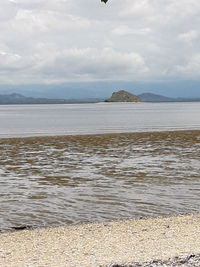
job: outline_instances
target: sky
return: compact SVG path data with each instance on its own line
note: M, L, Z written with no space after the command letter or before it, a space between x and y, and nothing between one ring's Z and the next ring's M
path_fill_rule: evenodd
M160 82L167 83L179 81L194 81L198 83L200 79L200 0L110 0L105 4L98 0L0 0L0 85L9 88L14 85L45 85L56 86L60 84L83 83L129 83L139 82L152 84ZM195 87L194 91L198 94L200 90Z

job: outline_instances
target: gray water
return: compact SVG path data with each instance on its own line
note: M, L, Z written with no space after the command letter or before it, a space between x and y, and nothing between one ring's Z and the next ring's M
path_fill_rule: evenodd
M200 102L195 102L191 103L151 103L129 104L110 104L106 103L98 104L84 104L62 105L18 105L0 106L0 137L17 136L30 136L53 135L87 134L95 133L118 132L130 132L159 131L175 129L200 129Z
M55 137L44 137L9 139L0 139L0 229L6 229L19 225L29 225L41 227L46 226L56 226L77 223L102 221L132 218L143 216L155 216L169 214L200 212L200 173L199 168L200 164L200 131L176 132L166 133L143 133Z
M142 216L155 216L169 214L200 212L200 103L171 103L167 104L114 104L58 105L12 106L0 106L0 137L41 135L41 137L0 139L0 230L5 230L18 225L30 225L34 227L55 226L87 222L107 221L112 220L134 218ZM84 135L77 136L68 134L105 133L108 132L134 132L136 133ZM42 135L53 135L50 137L42 137ZM169 132L161 132L165 130L174 130ZM52 136L65 134L69 136ZM176 131L184 129L188 131Z

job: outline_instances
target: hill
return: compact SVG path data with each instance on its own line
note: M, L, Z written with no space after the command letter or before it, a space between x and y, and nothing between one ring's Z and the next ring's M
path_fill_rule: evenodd
M139 102L141 101L139 97L124 90L121 90L117 92L113 92L111 97L105 100L105 102Z
M175 100L175 99L164 96L151 93L144 93L137 96L143 101L146 102L174 102Z
M143 101L146 102L191 102L200 101L200 98L172 98L161 95L150 93L144 93L137 96Z

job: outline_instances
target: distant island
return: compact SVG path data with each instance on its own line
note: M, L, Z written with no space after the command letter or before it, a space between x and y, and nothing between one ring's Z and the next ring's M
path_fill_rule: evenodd
M113 92L111 97L105 100L105 102L141 102L141 99L137 96L124 90L121 90L117 92Z

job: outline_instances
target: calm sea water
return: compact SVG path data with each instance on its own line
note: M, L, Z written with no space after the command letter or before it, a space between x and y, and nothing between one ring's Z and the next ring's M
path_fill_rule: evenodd
M118 104L108 105L104 104L70 105L12 106L0 106L0 137L43 135L51 135L51 137L11 138L0 138L0 230L5 230L11 227L25 224L39 227L46 226L56 226L77 223L102 221L169 214L200 212L200 103L173 103L169 104ZM59 136L52 135L118 132L135 132L136 133ZM177 129L189 129L186 131L177 131ZM164 130L174 130L169 132L161 132Z
M94 133L119 132L155 131L175 129L200 129L200 102L194 103L151 103L129 104L112 104L104 103L100 104L58 105L22 105L0 106L0 137L17 136L52 135L88 134Z

